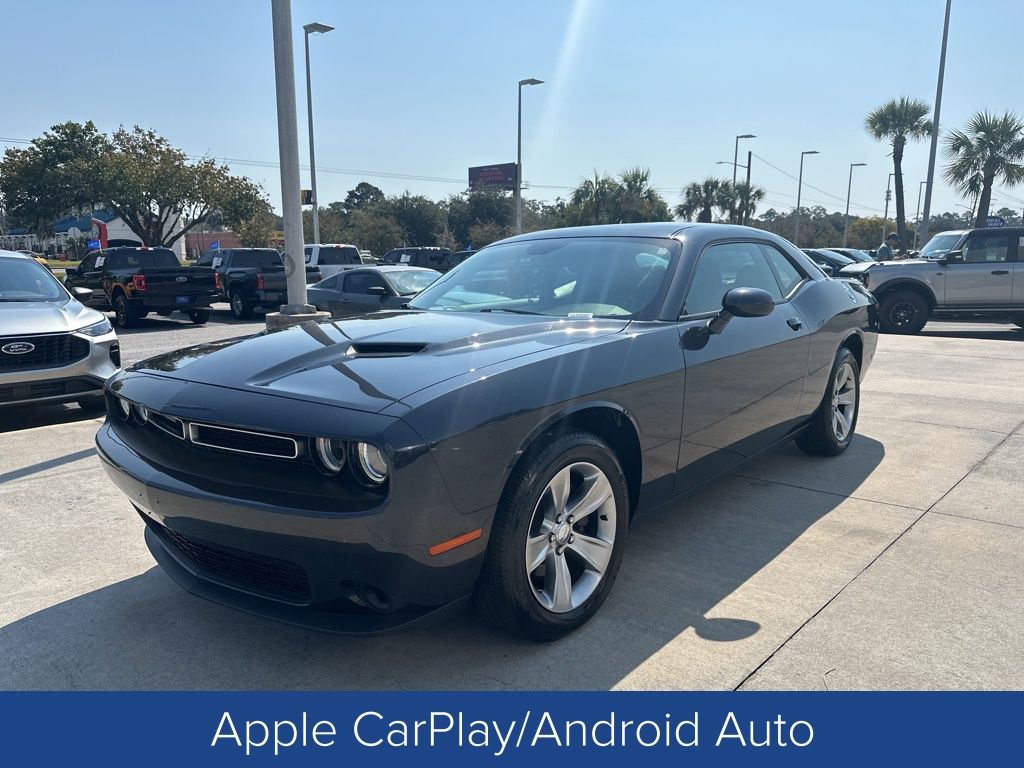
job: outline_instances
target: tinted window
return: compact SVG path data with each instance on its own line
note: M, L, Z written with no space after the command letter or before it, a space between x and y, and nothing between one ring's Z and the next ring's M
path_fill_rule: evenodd
M89 254L80 262L79 269L80 273L93 269L98 255L98 254L94 252Z
M349 272L345 277L343 292L355 294L365 294L369 287L383 287L387 290L387 286L384 281L377 273L371 272L357 272Z
M700 255L683 310L684 316L721 311L723 297L730 289L738 287L753 287L768 291L777 301L783 299L783 294L766 258L755 243L729 243L710 246Z
M318 260L318 264L327 265L337 265L356 264L361 263L357 249L349 246L338 246L336 247L321 247L319 251Z
M304 246L304 260L307 264L310 263L312 257L313 247L311 246Z
M761 248L773 269L784 296L788 296L799 283L806 277L789 259L786 255L773 246L761 244Z
M166 249L154 249L152 250L123 250L113 252L107 261L107 267L111 269L131 269L177 267L181 265L173 251Z
M233 251L231 265L235 267L270 267L279 266L283 264L280 254L275 250L266 249L264 250L242 251Z
M216 251L210 251L200 256L196 263L196 266L205 266L209 267L213 265L213 261L218 252Z
M962 251L965 263L1002 263L1008 261L1009 237L1004 234L993 235L987 234L974 234L969 237L963 247Z
M385 254L382 259L382 263L391 264L398 263L400 259L404 252L403 251L395 250L396 251L391 251Z

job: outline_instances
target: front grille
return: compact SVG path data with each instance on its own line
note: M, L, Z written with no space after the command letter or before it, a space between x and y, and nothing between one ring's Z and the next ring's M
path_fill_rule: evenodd
M0 337L0 350L7 345L30 343L34 348L27 353L16 354L0 351L0 371L30 370L65 366L87 357L90 349L90 344L86 339L68 334L55 334L42 336Z
M199 573L234 586L270 597L303 603L309 602L310 590L307 574L299 564L290 561L253 554L215 544L180 534L147 518L147 523L155 527L195 568Z
M293 438L250 431L198 423L190 423L189 428L189 436L192 443L201 446L234 452L279 458L292 459L298 457L298 442Z
M49 380L33 383L28 383L0 388L0 403L25 401L50 397L67 396L95 391L99 385L86 379L72 379Z

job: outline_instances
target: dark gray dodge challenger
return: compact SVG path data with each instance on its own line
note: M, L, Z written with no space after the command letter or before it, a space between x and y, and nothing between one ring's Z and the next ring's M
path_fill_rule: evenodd
M875 352L877 319L873 297L857 284L829 278L793 245L764 231L729 225L656 223L538 231L485 247L397 310L192 347L147 360L108 380L108 416L96 439L105 469L143 518L147 545L168 574L189 592L227 605L299 625L356 634L371 634L440 618L474 599L484 614L510 631L546 641L564 635L593 617L613 586L633 520L790 438L808 453L834 456L846 450L856 430L860 381Z

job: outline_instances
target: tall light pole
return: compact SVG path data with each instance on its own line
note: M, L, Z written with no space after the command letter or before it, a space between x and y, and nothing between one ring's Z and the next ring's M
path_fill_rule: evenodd
M519 81L518 86L517 140L516 184L514 189L515 201L516 235L522 232L522 162L521 158L522 138L522 90L524 86L541 85L544 81L534 78L528 78Z
M801 152L799 177L798 180L798 192L795 218L794 245L798 245L800 218L800 208L802 184L802 174L804 158L807 155L819 154L819 151L813 150L811 151L805 151Z
M885 197L885 205L882 230L882 241L884 242L886 238L886 231L888 227L888 214L889 204L891 197L891 185L892 179L895 175L894 171L888 175L886 192Z
M922 191L924 186L927 184L927 180L919 182L919 192L917 204L917 211L915 215L916 222L913 245L913 249L916 250L921 226L920 212Z
M951 4L951 0L947 0L946 4L938 74L936 96L932 124L932 131L924 206L920 228L920 236L922 244L927 242L931 200L934 178L935 163L940 124L940 115L948 35Z
M734 146L733 176L732 183L735 188L736 181L736 172L738 160L738 144L739 140L743 139L756 138L756 135L750 134L742 134L736 136Z
M305 62L307 101L307 115L309 142L310 170L311 178L313 242L320 243L317 188L316 181L313 118L310 69L309 38L310 34L331 32L335 27L315 22L304 25Z
M272 0L272 18L280 168L285 247L283 256L287 280L287 304L281 307L281 316L302 315L315 312L315 308L307 304L307 298L303 254L304 244L300 198L299 158L297 128L293 45L290 0ZM268 315L268 326L271 321Z
M842 248L847 246L848 221L852 183L852 172L854 167L861 167L866 166L866 163L851 163L849 171L848 188L848 192L844 217L844 222Z

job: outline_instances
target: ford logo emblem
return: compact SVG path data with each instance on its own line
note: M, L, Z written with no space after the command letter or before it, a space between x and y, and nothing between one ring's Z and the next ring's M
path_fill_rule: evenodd
M180 276L176 278L175 277L176 282L181 283L187 282L188 278L187 276Z
M27 354L35 349L35 345L27 342L15 342L7 344L0 348L1 351L7 354L18 355Z

